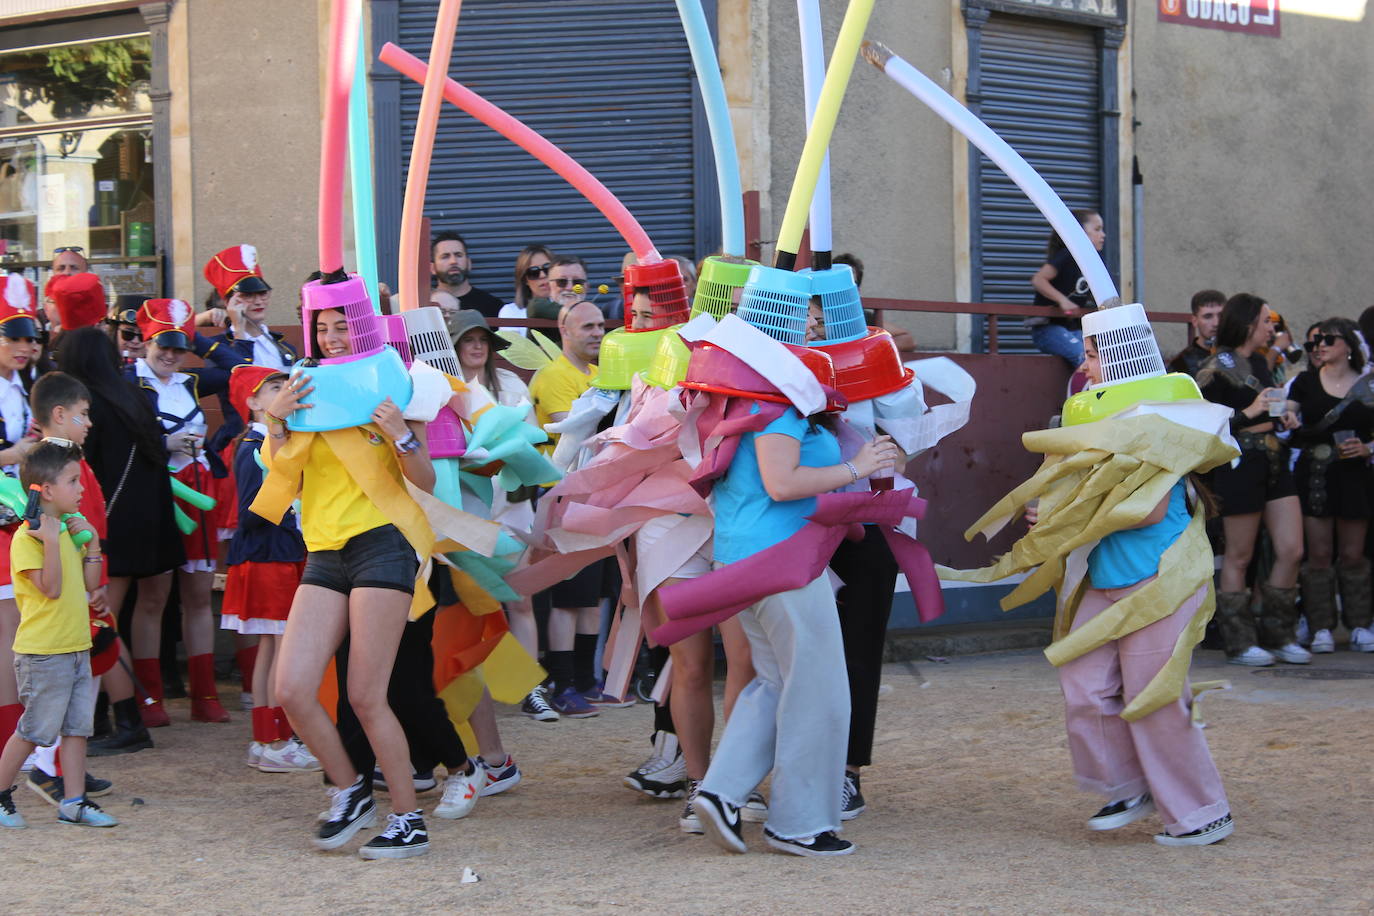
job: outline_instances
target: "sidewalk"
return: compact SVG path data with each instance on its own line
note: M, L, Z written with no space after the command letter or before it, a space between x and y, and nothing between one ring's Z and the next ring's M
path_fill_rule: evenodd
M621 787L620 778L646 756L653 717L646 706L606 711L597 719L539 724L503 708L505 741L525 772L525 782L506 795L482 799L471 818L458 822L430 819L432 853L412 861L364 863L351 854L316 853L307 838L325 798L317 777L259 774L240 763L249 736L246 712L228 726L189 725L185 700L171 703L174 728L157 730L158 750L92 762L96 774L116 781L116 793L99 801L124 822L115 831L86 831L56 826L51 809L26 790L15 794L31 829L0 833L7 912L290 913L452 912L511 913L1277 913L1284 912L1367 913L1374 909L1371 751L1374 747L1374 657L1340 652L1305 668L1249 669L1226 665L1218 652L1198 653L1195 680L1230 679L1235 689L1206 694L1201 705L1238 824L1234 837L1209 848L1167 849L1150 841L1160 825L1154 817L1106 835L1088 832L1083 822L1101 803L1075 790L1070 779L1057 680L1038 650L886 665L875 756L862 784L870 809L844 831L860 851L839 860L803 860L766 852L757 826L746 825L747 856L730 856L676 828L680 802L654 802ZM479 884L458 883L465 865L481 876Z

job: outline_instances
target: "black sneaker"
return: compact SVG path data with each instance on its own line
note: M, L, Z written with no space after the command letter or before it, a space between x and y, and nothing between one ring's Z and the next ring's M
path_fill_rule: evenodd
M736 853L745 853L747 848L742 838L740 809L714 793L699 788L692 800L692 804L705 834L715 843L728 851Z
M845 855L853 852L856 847L852 842L840 838L832 831L826 831L811 837L792 839L783 839L765 827L764 832L766 842L775 849L795 855L812 857Z
M1195 831L1176 836L1166 832L1155 835L1154 839L1156 843L1168 846L1188 846L1207 845L1221 841L1232 834L1234 830L1234 823L1229 813Z
M857 817L866 810L866 803L861 792L860 774L846 770L844 776L841 799L842 803L841 814L841 820L850 820Z
M413 790L418 794L423 794L434 790L439 785L432 769L422 772L416 771L412 766L412 776ZM389 793L389 788L380 767L375 767L373 773L373 786L379 791Z
M11 787L0 792L0 827L9 828L23 828L27 826L25 819L18 812L13 800L13 792L15 787Z
M26 783L30 789L54 806L59 806L65 796L65 786L63 777L48 775L36 766L30 771ZM112 790L113 782L86 773L85 778L85 796L89 798L107 796Z
M331 804L328 819L319 827L313 842L318 848L326 850L336 849L350 840L358 831L375 823L375 805L372 798L371 789L362 776L352 785L344 789L330 788Z
M1156 808L1150 792L1115 802L1104 807L1088 820L1089 828L1097 831L1116 829L1134 822L1154 812Z
M421 809L401 815L393 813L388 815L388 823L385 830L359 849L360 857L367 860L408 858L425 854L429 851L428 836Z

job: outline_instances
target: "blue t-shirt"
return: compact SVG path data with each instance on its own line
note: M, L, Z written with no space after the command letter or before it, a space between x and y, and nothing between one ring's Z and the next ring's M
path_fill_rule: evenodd
M729 469L713 488L715 517L714 558L719 563L731 563L748 557L789 538L804 526L806 518L816 507L815 497L779 502L769 498L760 474L755 444L756 436L771 434L786 435L800 441L800 466L822 467L841 463L841 453L836 437L824 428L814 427L793 408L789 406L785 413L767 425L760 433L744 433Z
M1117 589L1132 586L1156 574L1162 554L1177 540L1191 520L1186 503L1186 487L1180 480L1171 490L1167 510L1163 520L1147 527L1116 532L1104 537L1088 556L1088 566L1091 586L1100 589Z

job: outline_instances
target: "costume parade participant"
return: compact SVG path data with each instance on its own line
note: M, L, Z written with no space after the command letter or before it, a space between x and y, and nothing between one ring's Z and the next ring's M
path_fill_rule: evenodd
M247 764L265 772L318 771L319 763L295 738L284 709L274 703L273 684L279 643L304 566L306 552L297 515L290 509L280 523L271 523L249 509L262 486L263 472L257 457L269 431L265 406L277 395L288 376L270 367L246 365L234 368L230 381L230 397L240 414L251 421L233 444L232 457L237 519L227 553L228 569L222 603L221 626L239 634L258 636L252 675L244 690L252 694L252 739L246 757Z
M1296 405L1303 424L1290 436L1290 443L1301 450L1294 471L1303 512L1306 558L1300 577L1302 608L1311 632L1312 653L1333 653L1339 589L1341 617L1350 634L1351 650L1374 653L1371 599L1370 562L1365 555L1366 537L1374 505L1368 461L1374 433L1374 380L1368 373L1366 352L1354 322L1340 317L1322 321L1309 336L1308 348L1318 357L1320 368L1303 371L1292 383L1287 398Z
M151 299L139 309L138 320L146 345L146 355L125 373L143 390L158 417L169 457L167 466L177 481L215 502L209 511L179 499L180 509L196 523L193 530L183 532L182 541L185 558L177 575L191 692L192 720L222 723L231 720L219 701L214 672L214 628L211 599L220 531L225 518L224 507L234 498L225 485L227 472L217 454L204 448L208 427L199 397L228 391L228 374L213 368L180 370L194 339L194 318L190 305L179 299ZM153 615L134 613L134 652L141 657L154 656L161 633L161 608Z
M1091 388L1065 403L1063 428L1025 434L1025 447L1047 455L1038 473L1005 497L965 533L991 535L1027 504L1038 499L1031 529L993 567L971 572L942 571L942 577L989 582L1023 570L1032 574L1002 602L1008 610L1053 587L1060 596L1052 643L1045 655L1060 669L1070 753L1079 787L1103 796L1108 803L1087 821L1091 830L1115 830L1159 810L1165 826L1154 841L1171 846L1214 844L1233 832L1230 808L1202 732L1193 722L1187 673L1192 648L1200 641L1214 607L1211 555L1205 531L1205 504L1194 475L1225 464L1235 456L1228 409L1204 401L1187 375L1166 375L1156 346L1146 353L1140 341L1153 342L1142 306L1111 308L1083 319Z
M1229 662L1240 665L1268 666L1276 659L1292 664L1308 664L1312 657L1296 641L1298 574L1303 551L1300 503L1287 447L1275 433L1297 427L1298 421L1283 389L1276 387L1268 361L1258 352L1273 340L1272 312L1261 298L1244 292L1230 298L1222 310L1217 333L1217 351L1199 370L1196 380L1204 398L1232 409L1231 430L1242 452L1238 465L1216 467L1208 481L1220 504L1225 544L1216 611ZM1273 546L1273 566L1260 588L1262 611L1255 616L1246 572L1254 558L1254 547L1262 522Z

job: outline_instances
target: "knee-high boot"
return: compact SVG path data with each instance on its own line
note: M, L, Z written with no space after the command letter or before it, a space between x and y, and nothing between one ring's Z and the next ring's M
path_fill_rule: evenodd
M1219 592L1216 601L1216 616L1221 633L1226 654L1233 658L1242 655L1245 651L1258 645L1255 620L1250 607L1250 594L1246 592Z
M1315 568L1306 565L1300 573L1300 587L1303 611L1306 615L1309 627L1315 638L1320 632L1334 630L1336 623L1335 591L1336 583L1336 573L1331 567Z
M218 696L214 673L214 654L206 653L188 658L188 664L191 686L191 714L193 720L214 723L226 723L230 721L230 717L221 704Z
M163 686L160 660L156 658L135 658L133 662L134 673L146 698L140 711L144 725L150 728L170 726L170 719L163 704Z
M1350 647L1353 651L1374 652L1374 632L1370 630L1374 619L1374 585L1371 581L1371 567L1369 559L1363 559L1356 564L1339 566L1337 572L1340 589L1343 620L1351 635Z
M1280 660L1292 664L1308 664L1311 659L1310 653L1296 643L1296 627L1298 614L1296 605L1298 588L1279 588L1266 583L1261 585L1262 608L1258 623L1258 629L1261 646L1270 651Z

